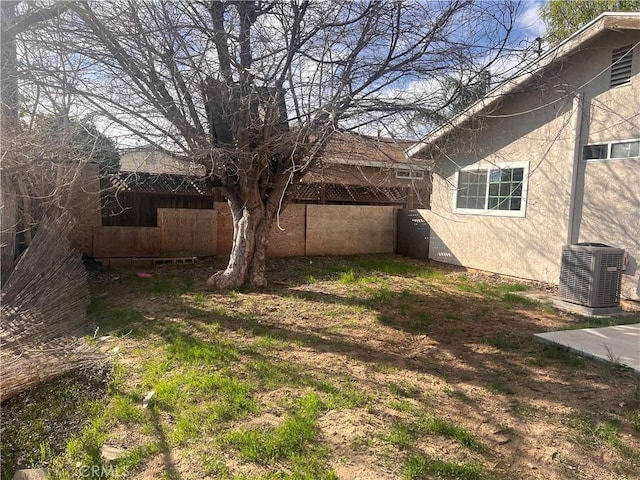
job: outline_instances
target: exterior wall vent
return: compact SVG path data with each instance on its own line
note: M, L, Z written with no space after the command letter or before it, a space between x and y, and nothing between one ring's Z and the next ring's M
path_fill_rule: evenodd
M562 250L561 266L559 288L559 296L564 301L592 308L613 307L619 306L620 298L621 275L625 250L597 243L581 243L573 245L565 245Z
M630 83L632 68L633 45L630 45L613 50L611 72L610 87L614 87Z

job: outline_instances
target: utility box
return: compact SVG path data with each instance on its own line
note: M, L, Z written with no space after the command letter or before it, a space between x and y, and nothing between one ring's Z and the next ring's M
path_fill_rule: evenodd
M559 296L564 301L595 309L615 307L619 307L622 270L625 250L599 243L580 243L571 245L565 245L562 250L561 266L559 288Z

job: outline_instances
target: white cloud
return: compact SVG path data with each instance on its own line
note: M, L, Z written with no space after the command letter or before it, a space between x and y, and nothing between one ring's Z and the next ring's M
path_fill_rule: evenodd
M532 1L527 3L525 9L519 16L516 22L516 27L522 30L525 36L533 36L537 37L543 35L545 28L544 23L540 15L540 7L545 2Z

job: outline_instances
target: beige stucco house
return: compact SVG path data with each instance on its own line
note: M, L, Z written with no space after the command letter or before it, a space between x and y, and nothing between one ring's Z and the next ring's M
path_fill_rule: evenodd
M597 242L625 249L626 257L622 280L622 296L640 300L640 13L604 13L544 55L510 81L497 87L481 100L406 151L409 157L434 160L431 210L420 211L431 226L430 259L518 277L558 284L562 245L584 242Z

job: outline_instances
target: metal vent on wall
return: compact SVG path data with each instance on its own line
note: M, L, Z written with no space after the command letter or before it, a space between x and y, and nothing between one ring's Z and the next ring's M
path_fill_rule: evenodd
M602 244L587 243L572 245L565 245L562 250L559 295L565 301L593 308L608 307L614 307L619 305L622 267L624 256L624 250Z
M633 46L629 45L617 49L613 51L612 56L610 87L613 87L630 83L632 68L632 62Z

